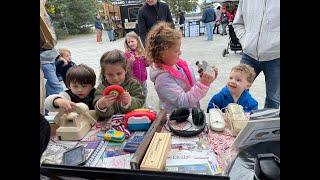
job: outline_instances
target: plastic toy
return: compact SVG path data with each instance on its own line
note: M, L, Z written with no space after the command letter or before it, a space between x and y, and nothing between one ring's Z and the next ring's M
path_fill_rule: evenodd
M103 90L103 95L106 96L106 95L110 95L114 94L118 96L122 94L122 93L126 91L123 89L124 88L118 85L111 85L107 87Z
M125 133L121 131L113 130L115 129L111 129L109 130L103 135L103 139L106 140L116 142L123 142L125 139Z
M124 124L126 128L127 128L131 131L144 130L148 130L148 129L153 121L156 119L156 113L153 111L149 109L138 109L134 110L125 114L124 120Z

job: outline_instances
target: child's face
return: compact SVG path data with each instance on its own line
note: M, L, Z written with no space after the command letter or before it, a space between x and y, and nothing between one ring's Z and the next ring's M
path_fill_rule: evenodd
M91 91L93 88L94 87L90 84L82 84L71 82L70 83L70 88L72 93L76 95L80 98L82 99L88 96Z
M62 57L69 62L70 60L71 62L71 53L67 52L63 54Z
M242 94L243 91L250 88L251 84L251 83L247 81L247 75L239 71L231 71L229 78L227 82L227 86L231 93L232 94L237 95Z
M167 50L166 49L163 53L163 57L162 60L164 64L171 66L175 65L178 61L181 53L180 49L181 43L180 39L178 42Z
M132 37L127 37L126 41L127 43L127 44L131 50L136 50L137 49L137 45L138 43L136 39Z
M104 75L106 79L110 84L113 84L120 85L123 81L124 83L126 71L120 64L106 64L108 65L104 65L104 71L105 69Z

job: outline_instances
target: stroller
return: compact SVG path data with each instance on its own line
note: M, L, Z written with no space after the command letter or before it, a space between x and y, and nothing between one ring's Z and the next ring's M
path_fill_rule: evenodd
M234 30L233 26L230 24L229 23L228 28L230 40L228 43L228 44L227 48L223 50L222 55L224 58L226 54L230 54L229 53L228 49L230 49L230 50L235 52L235 54L238 50L239 51L243 52L242 47L240 43L238 38L237 38L235 33Z

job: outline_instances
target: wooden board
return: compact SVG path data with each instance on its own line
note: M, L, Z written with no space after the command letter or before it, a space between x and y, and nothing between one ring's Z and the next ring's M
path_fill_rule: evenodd
M158 133L156 132L153 137L151 142L140 166L141 171L142 170L162 171L163 171L165 166L167 157L170 149L171 149L171 133Z
M137 150L134 154L130 162L131 169L140 169L140 165L146 152L155 132L160 132L164 124L166 123L167 119L166 113L163 109L157 116L156 120L152 123L143 140L139 146Z

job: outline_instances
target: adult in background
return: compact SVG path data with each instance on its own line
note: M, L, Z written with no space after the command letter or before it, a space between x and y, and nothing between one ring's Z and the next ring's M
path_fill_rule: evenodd
M179 11L179 20L180 30L183 31L185 20L184 12Z
M96 31L96 42L99 44L103 43L102 42L102 33L103 27L101 22L101 18L99 13L97 13L95 17L94 24Z
M221 18L220 20L221 15L220 6L218 6L215 12L216 14L216 19L215 24L213 30L213 35L215 33L215 29L217 29L217 34L221 34L219 32L220 22L221 24Z
M229 22L228 18L229 19L227 15L227 11L225 6L222 6L221 11L220 22L222 29L222 31L220 35L227 35L226 28Z
M210 5L210 3L207 3L204 11L202 17L201 21L204 23L205 23L207 38L208 41L212 41L213 39L213 28L214 22L216 18L216 15L214 10Z
M265 108L280 108L280 1L276 0L270 0L263 3L253 0L240 0L235 18L233 22L233 26L236 34L243 48L243 53L240 63L251 65L254 69L257 77L262 70L265 76L266 90Z
M138 21L139 35L144 45L145 45L145 41L147 33L148 33L152 26L158 22L159 21L164 21L168 22L172 24L172 28L174 28L174 25L171 13L169 7L166 3L160 2L157 0L146 0L146 3L139 9L138 14Z

